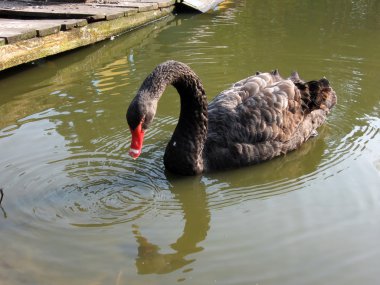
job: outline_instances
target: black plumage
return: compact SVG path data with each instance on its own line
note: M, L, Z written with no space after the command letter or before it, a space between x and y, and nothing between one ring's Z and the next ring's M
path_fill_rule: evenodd
M316 129L323 124L329 111L336 103L336 95L326 78L316 81L305 82L299 78L298 73L293 73L289 79L283 79L277 70L267 73L257 73L232 85L232 87L222 92L208 104L202 84L197 75L185 64L175 61L168 61L157 66L154 70L145 80L131 103L127 112L127 118L132 134L140 123L144 132L148 128L156 112L157 102L168 84L172 84L177 90L181 99L181 110L179 120L172 137L167 145L164 157L164 164L169 171L184 175L193 175L208 171L231 168L249 165L267 160L295 149L316 133Z

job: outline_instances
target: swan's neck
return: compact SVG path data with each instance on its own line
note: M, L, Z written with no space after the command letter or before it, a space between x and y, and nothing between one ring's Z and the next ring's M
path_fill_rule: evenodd
M152 100L156 102L152 105L156 106L159 99L168 84L174 85L180 95L181 107L178 123L165 151L164 160L165 167L170 171L186 175L192 175L201 173L204 169L203 154L203 149L207 134L208 119L207 118L207 99L201 82L197 75L186 65L175 61L168 61L158 66L147 79L147 84L142 84L152 89L147 93L154 94Z

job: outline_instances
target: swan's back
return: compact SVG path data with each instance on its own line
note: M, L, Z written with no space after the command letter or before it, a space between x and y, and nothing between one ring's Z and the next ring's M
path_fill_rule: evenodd
M330 87L327 80L313 81L313 86L309 83L305 83L296 75L290 79L284 79L275 71L271 73L263 73L252 76L235 83L232 87L219 94L208 106L208 116L209 122L207 139L204 150L204 158L206 162L206 166L209 170L229 168L253 164L266 160L295 149L315 133L317 128L324 122L327 114L336 101L335 93Z

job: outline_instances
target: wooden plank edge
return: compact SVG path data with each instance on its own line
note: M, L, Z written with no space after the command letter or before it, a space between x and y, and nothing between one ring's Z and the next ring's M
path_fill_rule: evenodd
M32 21L15 19L9 19L8 21L5 19L1 19L0 17L0 28L7 29L7 28L11 30L15 28L26 29L35 29L37 32L37 36L44 36L55 33L59 32L62 26L58 23L54 23L46 21L41 22L41 20Z
M37 36L37 31L34 29L10 29L10 35L6 35L6 33L2 33L1 37L5 39L5 41L7 44L11 44L15 43L19 41L26 40L33 38ZM18 30L19 30L19 32L15 31ZM13 30L13 35L12 33Z
M159 1L155 0L144 0L144 3L148 2L149 3L157 3L159 8L165 8L170 6L175 5L176 1L176 0Z
M48 13L41 11L29 11L15 10L1 9L0 7L0 16L5 16L18 18L22 17L29 18L42 18L40 19L55 17L53 18L60 19L71 19L75 18L75 19L79 18L83 19L93 15L94 14L82 13L77 13L73 14L67 13Z
M157 10L160 8L157 2L154 1L154 2L145 3L141 2L131 2L116 4L111 4L107 3L103 4L97 4L95 5L99 7L118 8L129 8L136 9L138 13L139 12L144 12L148 11ZM146 4L148 5L143 5Z
M88 23L86 19L64 19L62 23L61 24L61 30L65 31L70 30L74 28L84 27L84 26L88 25ZM75 22L73 21L76 20ZM68 22L69 21L71 22Z
M38 37L42 37L53 34L58 33L61 29L61 25L56 25L58 26L53 26L40 29L38 28L36 28L37 34Z

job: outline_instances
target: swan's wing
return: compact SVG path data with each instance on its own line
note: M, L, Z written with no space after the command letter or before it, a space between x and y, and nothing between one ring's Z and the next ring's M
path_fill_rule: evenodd
M287 152L296 148L309 137L314 126L311 116L305 116L302 109L300 92L291 80L284 80L278 74L265 73L250 77L236 83L229 89L224 91L211 102L208 107L209 123L208 135L205 147L206 158L210 169L225 168L251 164L266 160Z
M285 80L276 75L268 73L264 73L259 75L250 77L236 83L229 89L224 91L213 100L209 105L209 134L210 138L215 140L219 138L222 143L244 143L253 144L268 141L276 141L283 142L288 141L297 130L304 117L302 111L300 94L298 90L291 80Z

